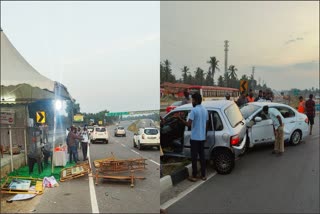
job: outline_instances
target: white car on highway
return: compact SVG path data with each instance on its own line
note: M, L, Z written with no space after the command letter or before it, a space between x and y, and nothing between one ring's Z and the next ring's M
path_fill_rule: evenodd
M122 126L117 126L114 131L114 135L115 137L119 136L123 136L126 137L126 132L124 127Z
M133 146L136 147L140 150L145 147L152 147L156 146L156 147L160 148L160 133L158 129L156 128L149 127L147 128L140 128L138 132L139 133L135 133L133 139Z
M109 139L109 135L107 130L106 127L100 126L95 126L94 125L93 130L90 135L90 137L91 143L100 142L98 141L103 142L107 144Z
M278 103L266 102L253 102L243 105L240 110L246 120L247 125L252 121L254 122L252 126L249 125L247 132L247 141L246 148L250 148L256 145L264 143L274 143L275 139L272 120L262 114L262 108L266 105L270 108L276 108L281 113L284 118L284 139L286 143L289 142L293 145L296 145L308 135L308 119L306 115L299 112L293 108L287 105Z

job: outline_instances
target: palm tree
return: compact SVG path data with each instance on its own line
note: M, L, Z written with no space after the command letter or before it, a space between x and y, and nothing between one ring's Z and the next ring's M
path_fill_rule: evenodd
M199 67L198 66L195 72L195 76L196 84L198 84L203 85L204 81L204 77L205 73L204 70Z
M217 57L210 57L210 60L206 62L210 64L210 65L209 69L211 70L212 80L213 86L214 84L214 77L216 69L219 71L220 71L219 67L218 66L219 61L215 58Z
M229 74L229 75L231 82L230 86L233 87L237 88L235 87L237 87L237 82L236 84L237 80L237 76L236 71L239 69L235 68L235 67L234 65L230 65L228 70L230 71Z
M234 65L230 65L228 69L230 72L230 74L229 72L230 79L236 80L237 78L236 70L237 71L238 70L237 67L236 69Z
M184 66L181 70L183 79L183 83L187 83L187 79L188 75L190 72L189 73L189 68L186 66Z
M165 80L168 81L172 70L171 68L171 64L167 58L164 62L163 69L165 76Z

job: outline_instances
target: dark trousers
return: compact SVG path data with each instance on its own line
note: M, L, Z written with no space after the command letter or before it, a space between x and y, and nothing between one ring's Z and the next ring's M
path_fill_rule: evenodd
M206 176L205 160L204 149L204 145L205 141L190 140L191 148L192 167L192 173L193 177L196 177L197 175L197 166L198 154L200 158L201 172L201 176L204 177Z
M69 146L70 148L69 159L69 163L73 162L72 161L72 157L73 159L76 164L78 160L78 155L77 146L75 145Z
M81 142L81 146L83 155L83 160L86 160L87 158L88 143L84 142Z

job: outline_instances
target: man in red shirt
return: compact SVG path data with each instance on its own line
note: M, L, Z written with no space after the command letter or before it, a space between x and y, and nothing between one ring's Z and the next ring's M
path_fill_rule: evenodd
M315 102L313 100L313 94L311 94L310 93L309 98L305 103L305 111L308 118L309 123L310 127L310 133L308 134L312 135L312 128L314 123L315 111Z

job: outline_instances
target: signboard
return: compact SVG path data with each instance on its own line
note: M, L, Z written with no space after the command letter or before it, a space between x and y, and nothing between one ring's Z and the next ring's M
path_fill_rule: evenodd
M101 125L103 124L102 121L98 121L98 124Z
M9 111L1 110L1 121L0 123L2 124L6 124L10 125L15 124L15 113L12 109L12 111L8 110Z
M84 116L81 114L78 114L74 115L74 120L73 118L74 122L83 122L84 120Z
M248 80L240 80L240 89L241 93L243 91L248 91Z
M125 115L129 115L129 112L108 112L110 113L106 113L105 116L118 116Z
M46 115L45 111L37 111L36 114L36 122L38 123L42 123L42 124L46 122Z

